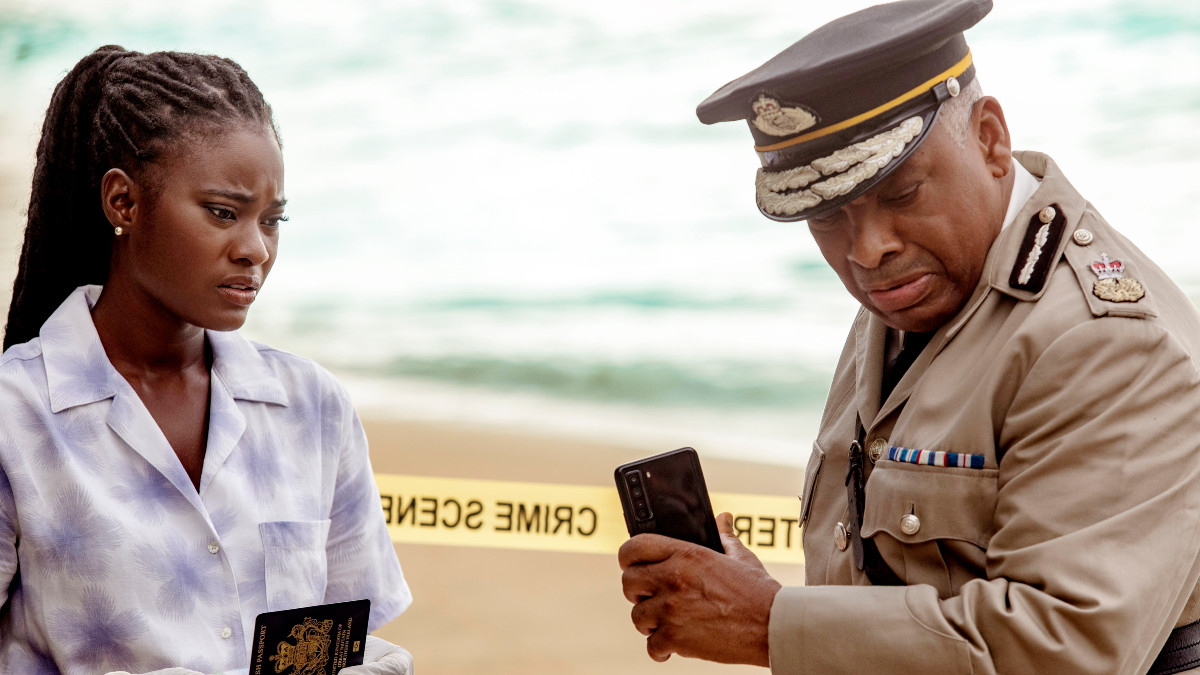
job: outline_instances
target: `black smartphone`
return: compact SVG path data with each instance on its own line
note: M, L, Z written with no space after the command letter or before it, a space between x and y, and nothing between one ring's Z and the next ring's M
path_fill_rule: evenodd
M699 544L719 552L724 553L696 450L687 447L620 465L614 475L628 530L631 536L641 533L656 533Z

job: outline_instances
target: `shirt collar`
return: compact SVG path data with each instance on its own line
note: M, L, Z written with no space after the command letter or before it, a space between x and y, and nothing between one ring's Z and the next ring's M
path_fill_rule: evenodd
M1014 174L1014 182L1011 196L1007 208L1002 229L1009 227L1016 219L1019 212L1027 201L1033 197L1039 186L1039 182L1037 178L1014 158L1012 162Z
M108 359L92 321L91 312L103 289L99 284L78 287L44 323L39 333L51 408L53 412L114 397L124 380ZM205 331L213 352L212 373L222 381L234 398L287 405L288 399L285 388L255 346L236 332Z

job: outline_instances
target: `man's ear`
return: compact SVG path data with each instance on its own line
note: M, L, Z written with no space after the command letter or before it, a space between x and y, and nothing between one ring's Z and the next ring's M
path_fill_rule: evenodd
M107 171L101 181L101 190L102 208L109 223L114 229L119 227L128 232L136 217L138 205L140 200L140 192L136 183L123 169L114 168Z
M1012 146L1009 132L1001 105L994 97L985 96L975 103L972 112L972 128L976 133L976 138L988 169L994 178L1003 178L1010 172L1012 165Z

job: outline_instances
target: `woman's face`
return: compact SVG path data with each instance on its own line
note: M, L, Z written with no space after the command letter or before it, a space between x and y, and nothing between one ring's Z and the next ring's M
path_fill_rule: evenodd
M117 238L119 249L110 277L122 275L157 308L191 325L214 330L239 329L274 263L285 202L282 154L274 135L268 128L238 127L222 134L192 136L142 172L154 187L134 212L128 232Z

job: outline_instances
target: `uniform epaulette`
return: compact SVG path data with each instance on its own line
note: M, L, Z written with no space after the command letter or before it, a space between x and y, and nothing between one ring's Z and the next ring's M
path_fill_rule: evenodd
M1071 235L1072 244L1064 252L1064 256L1074 272L1093 315L1139 318L1155 317L1157 313L1138 272L1136 259L1139 254L1134 250L1127 250L1127 246L1121 238L1111 236L1102 220L1097 220L1093 230L1077 227Z

